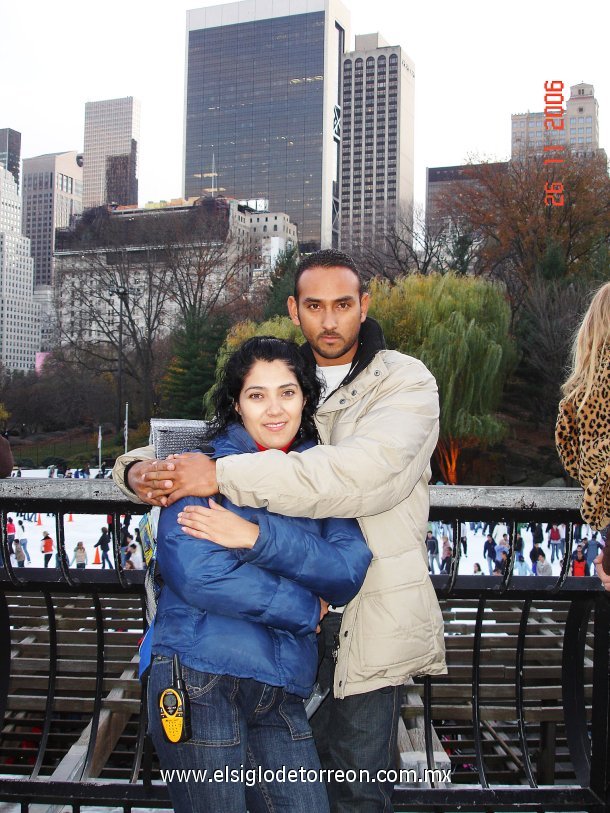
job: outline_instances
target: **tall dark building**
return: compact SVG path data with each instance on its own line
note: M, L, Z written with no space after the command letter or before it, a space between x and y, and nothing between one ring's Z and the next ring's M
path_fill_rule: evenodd
M21 136L21 133L9 128L4 128L0 130L0 165L4 166L13 176L18 188L20 183Z
M246 0L187 12L187 61L184 178L184 197L221 194L240 199L267 198L270 210L286 212L297 226L301 245L306 251L338 244L339 216L339 180L338 167L340 128L340 64L349 30L349 12L336 0L277 0L267 4Z

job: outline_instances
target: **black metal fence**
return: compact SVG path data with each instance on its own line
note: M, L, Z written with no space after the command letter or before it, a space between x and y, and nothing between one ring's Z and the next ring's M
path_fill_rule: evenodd
M595 578L568 576L579 495L576 490L433 487L431 518L450 522L454 552L449 574L432 577L444 614L449 675L415 680L407 687L401 747L402 770L394 801L395 810L478 810L601 811L610 809L610 682L609 678L610 598ZM0 799L25 812L34 804L70 805L75 812L88 805L131 808L169 808L169 798L145 732L146 722L137 673L137 644L143 629L142 572L122 570L118 537L113 537L115 570L71 569L66 552L66 523L70 513L112 515L117 529L123 512L135 510L108 481L21 480L0 481L0 517L3 566L0 570ZM559 577L513 576L514 545L519 523L534 521L567 523L567 550ZM5 528L8 513L23 511L53 512L59 554L56 569L12 567ZM511 543L508 566L502 578L458 574L460 523L481 520L506 522ZM450 768L430 775L425 769Z

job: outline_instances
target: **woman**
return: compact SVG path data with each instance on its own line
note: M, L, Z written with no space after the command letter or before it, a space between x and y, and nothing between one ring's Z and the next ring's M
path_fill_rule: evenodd
M20 540L15 539L13 544L14 548L14 554L16 562L18 567L21 568L25 567L25 552L21 544Z
M584 521L594 529L602 530L610 524L610 435L606 432L610 419L609 389L610 385L610 283L606 283L595 294L579 328L573 345L571 373L562 387L564 398L560 403L556 427L556 443L559 455L567 472L580 483L584 490L581 511ZM596 570L606 590L610 590L610 551L607 545L605 551L594 559Z
M582 551L582 549L578 548L575 556L572 561L572 575L576 577L583 577L588 575L587 568L587 563Z
M272 515L264 509L239 508L229 503L188 497L161 511L156 555L163 582L152 641L153 661L149 681L149 715L152 735L163 768L193 769L233 777L238 781L169 782L172 801L176 811L230 811L236 813L289 810L293 813L320 813L329 809L323 782L282 780L280 771L319 770L319 762L302 702L314 685L317 663L316 629L330 602L343 605L359 591L371 557L355 520L315 520ZM228 361L215 397L216 416L209 431L210 454L215 458L260 450L302 451L315 443L316 432L313 417L320 390L315 374L294 344L263 336L247 341ZM172 656L179 655L181 672L190 700L191 740L172 745L164 739L158 704L160 693L172 684ZM188 514L189 526L199 539L183 530Z
M54 549L54 542L47 531L43 531L43 537L41 541L41 551L44 555L44 568L48 568L49 563L52 557Z
M76 546L74 549L73 556L70 562L71 567L76 561L76 569L85 569L88 561L87 553L82 541L78 541Z

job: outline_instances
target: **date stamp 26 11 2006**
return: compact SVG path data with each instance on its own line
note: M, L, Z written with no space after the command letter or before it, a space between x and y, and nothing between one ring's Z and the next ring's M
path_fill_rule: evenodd
M554 132L565 132L565 110L563 106L564 98L563 93L564 85L562 81L555 80L553 81L545 81L544 86L545 93L544 100L545 104L544 113L544 127L551 137ZM564 206L564 187L562 181L545 182L544 193L544 198L546 206ZM545 154L544 164L560 164L564 162L565 136L563 142L546 144L543 149Z

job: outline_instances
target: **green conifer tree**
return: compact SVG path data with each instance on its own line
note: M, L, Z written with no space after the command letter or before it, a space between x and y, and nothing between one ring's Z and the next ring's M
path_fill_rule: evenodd
M225 338L228 327L228 320L223 316L215 315L210 317L193 317L186 320L184 326L173 334L173 356L163 381L163 392L167 402L167 411L172 417L201 419L204 413L203 400L204 395L214 383L217 353Z

